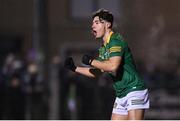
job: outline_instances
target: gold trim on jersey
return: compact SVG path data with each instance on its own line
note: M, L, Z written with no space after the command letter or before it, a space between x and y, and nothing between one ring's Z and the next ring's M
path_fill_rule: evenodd
M113 31L111 31L108 36L104 44L105 45L109 43L111 35L113 34Z
M121 47L119 46L114 46L109 49L110 53L113 52L121 52Z

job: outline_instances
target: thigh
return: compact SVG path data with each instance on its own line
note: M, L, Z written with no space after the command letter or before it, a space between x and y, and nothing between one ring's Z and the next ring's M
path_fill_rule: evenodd
M145 110L143 109L132 109L134 110L129 110L128 113L128 120L143 120L144 118L144 114Z
M112 113L111 120L127 120L128 119L128 115L124 115L116 114Z

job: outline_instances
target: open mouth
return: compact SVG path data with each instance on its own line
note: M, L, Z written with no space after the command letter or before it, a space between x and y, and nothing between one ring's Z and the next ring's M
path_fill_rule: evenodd
M96 30L92 30L93 35L96 36L97 35L97 31Z

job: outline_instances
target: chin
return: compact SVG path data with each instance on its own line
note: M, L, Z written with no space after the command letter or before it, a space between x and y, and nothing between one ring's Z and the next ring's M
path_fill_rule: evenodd
M95 39L100 39L100 37L95 37Z
M96 39L98 39L102 38L102 36L95 36Z

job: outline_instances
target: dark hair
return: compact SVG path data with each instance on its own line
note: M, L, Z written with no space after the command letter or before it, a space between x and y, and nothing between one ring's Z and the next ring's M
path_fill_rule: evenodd
M97 16L101 19L111 23L110 29L111 27L112 29L113 23L113 19L114 21L113 14L111 13L107 10L103 9L99 9L99 10L93 13L92 17L93 19Z

